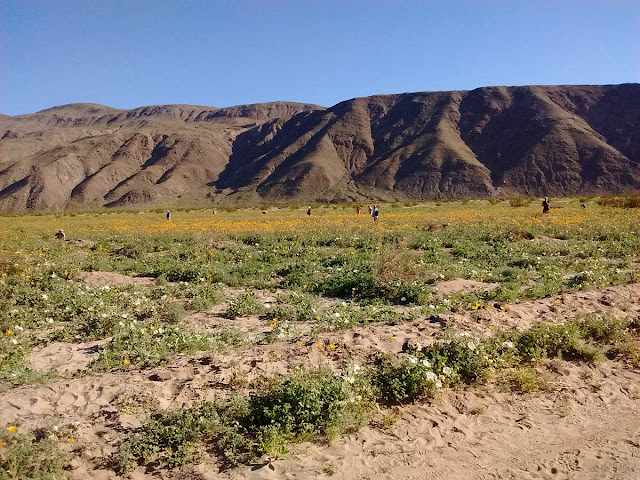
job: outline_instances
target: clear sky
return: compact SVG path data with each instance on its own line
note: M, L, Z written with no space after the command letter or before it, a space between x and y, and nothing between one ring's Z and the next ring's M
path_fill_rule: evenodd
M439 0L173 0L0 0L0 113L8 114L29 113L56 105L79 102L99 103L121 108L173 103L222 106L278 100L300 101L329 106L345 99L372 94L435 90L471 89L491 85L561 84L602 84L640 81L640 0Z

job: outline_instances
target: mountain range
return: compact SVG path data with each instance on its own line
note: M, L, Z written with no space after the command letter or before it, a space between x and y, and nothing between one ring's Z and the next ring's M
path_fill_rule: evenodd
M551 196L626 192L640 189L640 84L591 86L552 86L484 87L469 91L425 92L355 98L327 108L312 104L276 102L221 108L186 105L162 105L123 110L95 104L71 104L17 116L0 115L0 212L80 210L110 207L133 208L178 202L201 205L414 200L522 195Z

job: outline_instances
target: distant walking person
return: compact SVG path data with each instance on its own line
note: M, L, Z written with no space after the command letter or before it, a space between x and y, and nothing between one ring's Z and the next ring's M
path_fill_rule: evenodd
M167 210L166 214L166 218L169 222L171 219L171 211L169 210Z
M545 197L542 203L543 209L543 214L549 212L550 204L548 197Z
M372 212L372 208L369 204L368 206L368 212L371 216Z
M308 206L307 213L308 216L311 216L311 206Z
M361 206L359 204L356 208L356 211L357 215L360 215L361 210Z
M378 217L379 213L377 206L374 205L371 213L372 219L373 217L374 222L376 222Z

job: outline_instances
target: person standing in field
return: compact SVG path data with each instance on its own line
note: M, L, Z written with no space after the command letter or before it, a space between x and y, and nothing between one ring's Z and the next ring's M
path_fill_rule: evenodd
M308 216L311 216L311 206L308 206L307 213Z
M368 206L368 212L371 216L372 212L372 208L369 204Z
M543 214L549 212L550 204L548 197L545 197L542 203L543 209Z
M371 215L374 221L375 222L376 222L378 217L379 213L378 209L376 205L374 205L372 210Z
M361 206L359 204L356 208L356 211L357 215L360 215L361 210Z
M169 210L167 210L166 214L166 218L169 222L171 219L171 211Z

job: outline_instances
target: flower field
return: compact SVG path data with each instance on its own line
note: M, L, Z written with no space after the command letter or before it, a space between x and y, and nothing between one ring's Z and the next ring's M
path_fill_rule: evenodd
M307 217L305 207L174 211L169 222L162 211L113 211L4 216L0 227L0 478L316 478L323 475L345 478L414 478L414 468L471 469L463 452L492 438L496 428L518 438L508 449L549 436L554 421L581 424L606 407L596 399L610 394L617 406L602 414L602 421L619 422L626 409L640 407L640 214L637 208L620 208L596 199L557 199L545 215L536 199L382 204L378 221L355 212L355 205L317 205ZM631 422L608 439L625 445L625 456L597 464L604 450L579 448L578 461L605 476L614 471L640 475ZM569 478L591 478L553 457L531 459L535 464L491 463L490 444L477 477L517 472L520 478L544 478L553 468ZM446 442L426 442L409 463L392 452L409 444L398 432L407 428L407 411L426 429L417 437L431 438L438 417L438 433L462 459L456 468L441 459ZM539 413L537 428L510 431L505 419L514 415L514 405ZM356 439L390 443L390 449L360 458ZM569 424L556 435L562 444L573 434ZM321 445L343 445L324 455ZM394 473L386 470L385 464L405 465ZM571 414L562 415L563 407L553 405L574 405ZM63 241L53 237L60 228L67 234Z

